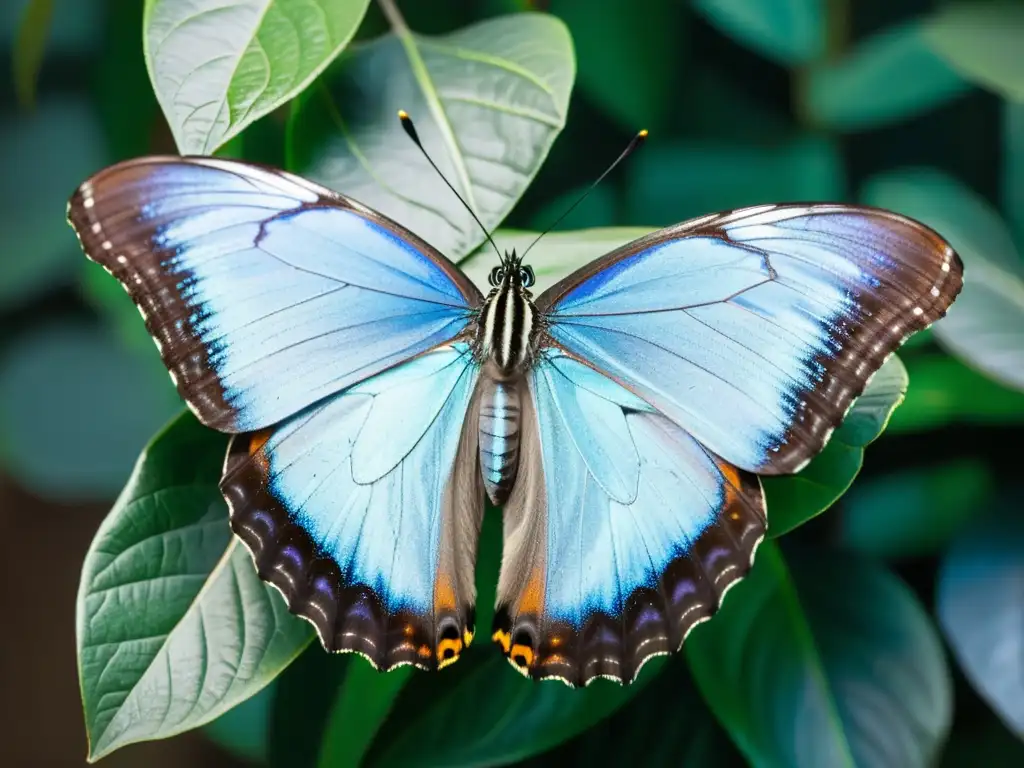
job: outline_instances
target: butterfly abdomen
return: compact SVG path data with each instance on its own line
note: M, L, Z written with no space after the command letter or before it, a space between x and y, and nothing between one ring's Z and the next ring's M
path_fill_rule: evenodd
M520 405L518 382L514 380L499 380L486 376L481 381L481 389L479 428L479 451L481 470L487 494L494 504L502 504L507 498L515 481L519 459Z

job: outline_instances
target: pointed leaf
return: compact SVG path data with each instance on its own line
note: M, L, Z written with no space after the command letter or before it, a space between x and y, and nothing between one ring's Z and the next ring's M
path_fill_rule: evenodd
M12 67L16 95L21 106L31 106L34 102L37 81L43 60L53 12L53 0L29 0L22 13L21 23L14 43Z
M869 180L862 192L862 200L912 216L931 226L948 240L964 260L964 288L947 316L934 325L933 334L940 343L962 359L1002 383L1024 389L1024 266L1005 224L983 199L955 179L932 169L913 168L881 174Z
M894 354L872 378L863 394L854 402L843 423L834 433L824 451L796 476L762 478L766 496L770 537L783 535L824 511L843 495L853 482L862 466L865 447L884 431L892 414L902 402L908 387L908 376L902 361Z
M484 233L405 134L396 115L401 108L409 113L428 154L490 231L505 217L533 179L565 121L575 67L570 37L560 20L541 14L518 14L483 22L445 36L430 37L413 33L400 20L391 34L349 50L319 86L303 96L291 119L288 139L289 169L352 197L403 224L454 260L461 258L483 241Z
M298 94L332 61L354 35L370 0L191 0L145 0L144 47L151 81L181 154L209 154L248 125Z
M788 564L774 542L765 542L759 551L753 572L731 592L717 617L695 630L685 647L692 672L708 704L752 765L792 766L860 766L906 768L931 765L946 737L952 716L951 682L937 633L922 605L899 579L873 562L835 552L797 553Z
M825 12L823 0L694 0L694 8L709 22L725 34L762 55L780 64L791 65L805 63L819 56L825 50Z
M1002 173L1002 207L1012 231L1016 243L1024 244L1024 103L1006 102L1002 105L1003 112Z
M941 105L970 90L970 84L926 44L919 22L890 28L858 44L841 59L814 67L810 71L802 95L802 108L815 123L838 130L862 130L881 126L917 115Z
M1019 3L998 0L994 2L954 2L945 5L926 22L924 34L929 44L965 77L1010 99L1024 102L1024 58L1020 54L1021 41L1024 37L1024 7Z
M980 522L954 544L942 565L938 583L937 609L942 628L962 669L974 687L1013 732L1024 740L1024 520L1019 508L1004 510L1007 514L994 515Z
M78 660L91 761L131 742L169 737L211 721L266 686L313 639L311 627L288 613L281 597L259 579L249 556L230 533L225 505L216 486L227 439L200 426L190 413L175 419L145 450L120 498L100 528L85 558L77 605Z

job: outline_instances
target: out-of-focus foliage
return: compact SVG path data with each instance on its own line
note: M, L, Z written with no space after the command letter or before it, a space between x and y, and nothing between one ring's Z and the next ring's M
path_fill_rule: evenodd
M244 0L13 0L0 4L0 157L0 459L4 473L33 494L56 500L107 499L114 505L84 563L77 615L80 682L92 759L129 744L201 727L219 746L260 766L635 764L696 766L1024 766L1024 603L1020 450L1024 427L1024 6L1014 2L799 0ZM63 218L66 198L87 175L116 160L150 153L209 152L289 168L381 209L447 252L482 286L494 259L479 230L399 128L397 109L409 110L433 159L463 189L501 246L521 252L574 202L642 127L652 130L647 142L530 252L540 290L591 259L656 227L720 209L767 202L837 200L878 205L918 218L951 241L966 263L965 289L947 318L911 340L879 373L822 455L795 477L765 479L771 529L750 576L730 593L719 616L693 631L682 654L650 664L628 689L599 681L584 692L521 680L486 642L501 551L500 512L486 513L477 571L479 640L456 666L436 674L376 673L360 658L328 656L257 575L245 550L231 538L217 481L225 443L182 409L137 312L113 279L83 258Z

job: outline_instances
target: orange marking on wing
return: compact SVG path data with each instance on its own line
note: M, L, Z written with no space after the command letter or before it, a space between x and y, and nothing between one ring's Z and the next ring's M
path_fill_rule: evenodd
M432 653L430 648L427 644L422 644L417 650L417 654L421 657L426 659L431 657Z
M249 449L249 454L257 464L263 474L269 473L269 459L262 450L269 439L271 435L271 430L264 430L253 434L250 438Z
M717 461L717 465L723 477L724 483L724 499L723 510L727 510L736 503L742 483L737 468L723 461ZM740 516L734 511L730 517L735 520Z
M509 654L514 663L519 667L528 668L532 666L534 659L534 652L529 646L518 644L512 646Z
M511 647L511 634L502 630L496 630L492 636L492 640L496 643L500 645L505 654L509 654Z
M456 609L456 596L450 575L440 572L435 576L434 599L434 607L435 615L446 612L454 612Z
M543 604L544 592L544 584L542 572L539 568L534 568L528 580L527 585L519 599L518 608L519 613L531 614L535 616L540 616Z

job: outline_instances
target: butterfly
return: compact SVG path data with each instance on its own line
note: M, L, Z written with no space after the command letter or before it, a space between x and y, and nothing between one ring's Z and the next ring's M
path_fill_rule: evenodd
M139 309L182 398L205 426L232 434L220 482L234 532L249 549L260 577L280 590L291 611L312 623L325 650L359 652L382 671L404 664L435 670L453 663L475 637L474 567L486 497L503 508L504 544L492 638L517 670L534 679L554 678L576 687L602 676L629 683L649 658L678 650L693 627L714 615L728 589L747 573L768 525L760 476L796 473L818 454L872 375L906 338L943 316L962 287L962 261L943 238L918 222L884 210L840 204L764 205L708 215L652 233L603 255L534 297L534 271L516 252L499 254L486 295L450 260L398 223L336 192L285 172L232 160L197 157L144 157L108 167L84 182L69 202L68 216L86 254L118 278Z

